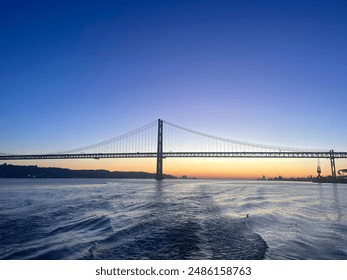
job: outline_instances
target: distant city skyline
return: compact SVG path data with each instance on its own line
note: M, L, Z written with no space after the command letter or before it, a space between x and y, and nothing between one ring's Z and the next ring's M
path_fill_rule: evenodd
M159 118L209 134L242 141L269 145L347 151L347 131L344 125L347 115L347 36L347 3L343 1L218 1L110 1L3 1L0 10L0 35L2 39L0 46L0 79L2 98L2 107L0 115L1 139L0 153L38 153L62 151L80 147L118 136ZM314 176L317 160L205 159L165 159L163 172L179 176L238 178L257 178L263 176ZM139 171L154 172L155 160L133 160L116 160L24 161L20 163L73 168L102 168L110 170ZM324 175L329 175L329 161L321 160ZM336 160L337 169L347 168L347 160Z

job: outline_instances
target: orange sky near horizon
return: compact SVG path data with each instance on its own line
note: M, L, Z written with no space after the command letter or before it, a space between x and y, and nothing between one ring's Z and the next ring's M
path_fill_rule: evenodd
M242 158L238 159L232 158L169 158L164 160L164 173L179 177L185 175L191 177L203 178L246 179L261 178L264 174L267 178L280 176L287 177L299 177L316 176L317 159L250 159ZM68 160L48 160L26 161L7 161L8 164L21 165L37 165L40 167L58 167L74 169L104 169L112 171L142 171L154 173L156 169L156 158L151 159L118 159L82 160L78 159ZM331 174L330 163L329 159L321 159L322 175L326 176ZM347 160L341 159L336 160L336 170L347 168Z

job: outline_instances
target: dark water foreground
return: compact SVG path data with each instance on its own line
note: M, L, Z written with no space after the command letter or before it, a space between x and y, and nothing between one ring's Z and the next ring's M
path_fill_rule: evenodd
M152 180L82 179L0 179L0 259L265 259L347 259L347 186L336 184L315 184L303 182L260 182L232 181L168 180L158 183Z

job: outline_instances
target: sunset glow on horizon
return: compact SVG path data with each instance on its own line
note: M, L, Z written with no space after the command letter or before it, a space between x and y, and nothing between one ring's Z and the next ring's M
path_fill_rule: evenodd
M187 176L202 179L256 179L264 177L272 178L281 176L287 178L308 177L312 175L313 177L317 176L317 159L247 159L243 158L239 159L225 158L226 159L216 158L183 158L177 159L169 158L164 160L164 173L178 177ZM37 161L8 161L7 164L22 165L36 165L40 167L57 167L73 169L102 169L112 171L131 171L155 173L156 167L156 158L150 159L111 159L89 160L61 160L47 161L43 160ZM327 176L331 175L330 163L328 159L321 159L320 162L322 169L322 175ZM347 160L336 160L336 166L337 170L347 167Z

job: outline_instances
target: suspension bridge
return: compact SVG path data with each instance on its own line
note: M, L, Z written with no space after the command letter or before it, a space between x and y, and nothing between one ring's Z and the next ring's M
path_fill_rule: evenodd
M39 154L10 154L0 153L0 160L23 160L56 159L92 159L115 158L156 158L156 180L163 180L163 159L168 158L190 158L197 157L204 158L204 157L223 158L325 158L330 160L331 168L331 176L336 179L336 172L335 159L347 158L347 152L339 152L332 150L311 150L258 144L223 138L196 131L159 119L135 130L117 137L101 142L76 149L53 153Z

